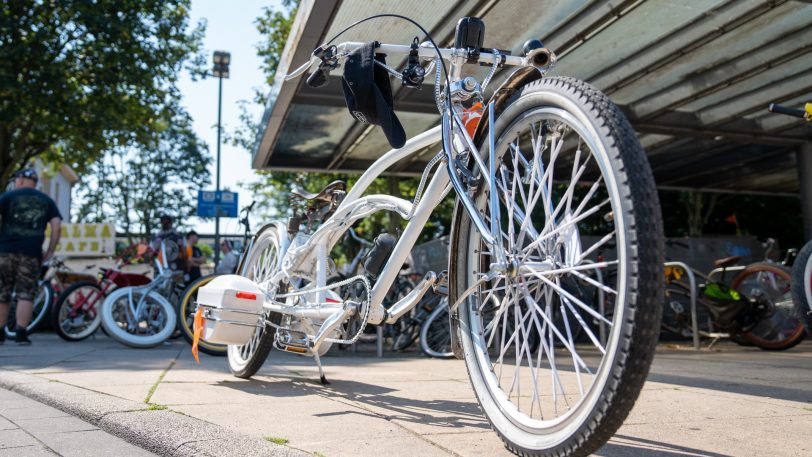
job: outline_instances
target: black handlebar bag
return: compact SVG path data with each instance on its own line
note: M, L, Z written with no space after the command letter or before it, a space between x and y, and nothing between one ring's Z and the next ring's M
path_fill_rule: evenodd
M406 136L403 127L394 111L392 91L388 72L382 66L374 64L376 60L385 64L385 54L375 54L375 49L380 46L376 40L365 44L352 52L345 58L342 86L347 106L352 116L362 123L380 125L388 141L393 148L401 148L405 144Z

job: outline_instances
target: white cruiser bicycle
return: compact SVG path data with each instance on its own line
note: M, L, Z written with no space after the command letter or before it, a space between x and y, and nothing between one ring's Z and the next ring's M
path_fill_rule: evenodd
M436 67L435 93L442 124L408 140L404 146L383 154L347 193L343 182L335 182L318 194L291 191L307 202L307 214L268 224L256 234L236 274L219 277L200 290L195 328L205 340L228 344L229 366L236 377L249 378L259 370L272 348L313 357L326 384L320 358L334 343L354 343L365 324L393 323L417 304L426 292L447 279L455 356L464 359L479 405L508 448L521 455L585 455L599 448L611 437L631 410L646 378L658 336L661 316L663 247L661 215L653 178L644 152L625 116L605 95L585 83L571 78L543 76L555 63L555 55L537 40L528 41L521 57L482 47L482 22L475 18L464 18L458 23L455 48L440 49L431 41L410 46L382 44L375 51L390 56L412 56L402 74L387 66L388 73L407 79L430 72L423 64ZM452 189L456 195L447 275L428 272L412 291L387 310L381 304L434 208ZM328 285L334 265L328 254L353 223L377 211L393 211L409 223L397 241L377 240L367 260L368 273ZM387 195L363 195L372 181L397 162L408 158L439 142L440 150L426 167L413 202ZM312 60L287 77L292 79L319 65L308 81L322 81L363 43L347 42L331 46L337 36L314 51ZM486 102L482 93L498 67L516 67ZM470 64L491 67L482 84L472 77L463 77L463 68ZM465 123L479 101L485 109L475 130ZM347 285L352 294L342 297L338 290Z

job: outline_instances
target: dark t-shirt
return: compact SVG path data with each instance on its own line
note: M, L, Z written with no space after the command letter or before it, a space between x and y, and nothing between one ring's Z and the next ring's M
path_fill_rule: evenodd
M197 265L191 265L189 272L189 282L194 281L202 276L201 268ZM192 258L198 258L203 256L202 251L196 246L192 246Z
M42 254L46 226L50 220L61 215L54 201L42 192L32 188L23 188L4 193L0 198L0 252L11 253L19 253L39 258Z

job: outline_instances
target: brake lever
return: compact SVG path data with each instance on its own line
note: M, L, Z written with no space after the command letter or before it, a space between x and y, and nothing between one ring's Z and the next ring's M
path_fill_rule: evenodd
M317 48L313 55L321 59L318 69L309 76L306 81L307 85L313 88L318 88L326 85L329 81L328 76L330 72L338 67L339 63L336 46L330 46L325 49Z

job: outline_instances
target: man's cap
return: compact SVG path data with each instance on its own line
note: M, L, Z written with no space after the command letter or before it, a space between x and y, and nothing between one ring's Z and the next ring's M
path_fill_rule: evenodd
M345 60L342 86L347 106L351 114L359 121L369 124L380 125L392 148L400 148L405 144L406 136L402 125L394 112L392 91L388 72L379 65L374 64L375 60L385 64L385 55L381 54L375 55L375 49L380 45L376 40L365 44L349 54Z
M38 181L38 174L34 169L30 168L25 168L20 170L19 170L12 175L12 178L25 178L30 179L34 181Z
M160 220L161 222L166 221L173 221L173 219L171 215L166 214L162 214L160 217Z

